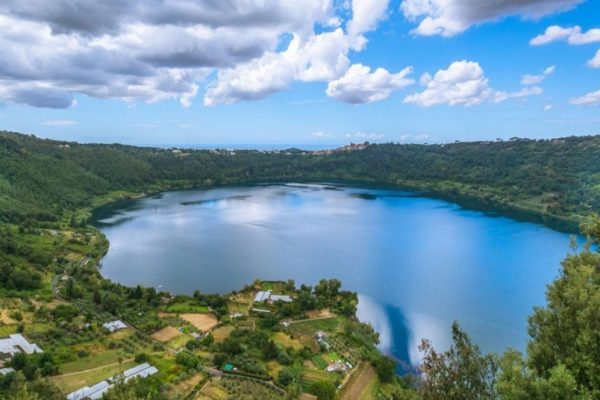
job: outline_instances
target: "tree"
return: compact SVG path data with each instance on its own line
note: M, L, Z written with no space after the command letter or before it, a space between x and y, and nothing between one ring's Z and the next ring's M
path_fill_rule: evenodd
M429 341L424 340L418 349L424 354L421 370L424 375L419 388L419 392L424 400L474 400L495 399L494 385L497 366L494 357L487 355L481 355L478 346L472 344L466 333L462 330L456 321L452 326L453 345L444 353L437 353Z
M316 396L317 396L318 400L334 400L336 392L336 387L331 382L325 381L317 381L310 385L310 392Z
M529 332L532 339L528 346L528 366L537 377L555 382L559 381L570 382L573 378L580 394L588 393L592 398L600 398L600 253L592 250L590 242L580 253L569 255L563 262L560 277L549 286L547 292L547 306L536 308L533 315L529 318ZM596 244L600 243L600 218L595 217L589 225L583 226L583 230Z
M293 372L290 368L285 368L283 369L282 369L277 378L277 382L283 386L287 386L293 382L295 378L295 374Z
M395 361L388 357L383 356L376 359L373 363L380 381L387 383L392 382L395 375L395 368L396 364Z

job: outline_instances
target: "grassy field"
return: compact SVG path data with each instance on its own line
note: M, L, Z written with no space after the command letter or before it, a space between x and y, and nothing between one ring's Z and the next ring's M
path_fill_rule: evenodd
M117 362L120 354L120 352L115 350L112 350L104 352L92 356L81 358L78 360L60 365L60 372L64 374L79 371L85 370Z
M209 313L211 308L207 307L209 306L196 304L190 300L185 302L180 302L171 304L167 306L166 311L172 313Z
M341 321L341 317L333 317L331 318L303 321L298 323L294 323L289 326L290 330L305 335L311 336L317 331L335 332L338 328Z
M166 343L167 346L173 349L177 350L184 347L187 342L192 339L193 339L190 335L184 334L182 334L170 340Z
M225 325L227 326L222 326L212 331L212 334L216 342L221 342L226 339L235 328L234 327L230 325Z
M11 325L4 325L0 326L0 337L4 337L9 335L15 333L17 328L17 325Z
M274 341L278 344L279 344L285 348L291 347L295 350L301 350L303 347L302 343L296 339L294 339L289 335L283 332L275 332L272 337Z
M338 375L314 369L304 368L302 375L302 382L303 390L307 391L312 383L318 381L328 381L335 384L336 380L338 379Z
M111 377L138 364L132 360L121 364L112 364L79 373L68 375L61 375L51 378L62 390L64 390L67 394L84 386L90 386L103 380Z
M325 361L321 355L315 355L311 357L311 359L316 366L320 369L325 369L329 364Z

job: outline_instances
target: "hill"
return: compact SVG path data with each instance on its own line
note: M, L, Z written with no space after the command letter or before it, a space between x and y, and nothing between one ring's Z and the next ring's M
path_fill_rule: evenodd
M454 201L471 207L545 223L557 229L576 231L579 224L592 213L600 211L600 136L574 137L546 140L515 139L507 141L420 145L414 144L375 144L343 147L336 151L287 151L166 149L108 144L85 144L47 140L11 132L0 132L0 220L14 223L28 219L53 222L69 211L93 205L122 195L175 188L238 184L285 180L308 181L333 181L386 186L413 190Z

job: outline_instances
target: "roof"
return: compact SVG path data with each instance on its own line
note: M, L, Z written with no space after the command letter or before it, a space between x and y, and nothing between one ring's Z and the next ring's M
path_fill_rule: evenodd
M270 298L270 300L274 302L279 301L288 302L292 302L292 298L290 296L286 295L271 295Z
M229 372L233 371L234 367L232 364L228 363L229 364L226 364L223 368L224 371Z
M156 368L147 363L144 363L137 366L127 370L123 374L126 382L131 379L138 377L143 378L154 374L158 372Z
M271 291L269 290L267 291L259 291L256 295L254 301L255 302L262 302L268 300L271 295Z
M115 320L103 324L103 327L111 332L113 332L127 328L126 324L120 320Z
M20 334L12 334L6 338L0 339L0 353L8 354L13 355L19 352L23 352L27 354L40 353L44 352L37 344L31 343L24 337Z
M67 400L79 400L89 398L93 400L98 399L102 397L104 393L108 391L112 385L111 385L106 381L102 381L91 387L86 386L75 391L67 395Z
M6 375L10 373L14 372L16 371L12 368L8 367L9 368L1 368L0 371L0 375Z
M89 398L93 400L97 399L101 399L105 392L106 392L113 386L110 380L104 380L91 387L85 386L67 395L67 400L80 400ZM143 378L157 373L158 371L155 367L147 363L144 363L129 369L123 372L123 376L126 382L131 379L138 377Z

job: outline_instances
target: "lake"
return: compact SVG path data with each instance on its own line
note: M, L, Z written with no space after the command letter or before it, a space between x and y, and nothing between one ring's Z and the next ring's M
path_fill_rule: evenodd
M442 349L449 345L451 323L457 319L484 351L500 352L509 346L524 350L527 340L527 317L535 306L544 304L545 286L559 275L560 260L569 252L569 236L538 225L465 209L453 203L418 196L409 192L323 185L287 184L167 192L159 196L123 202L98 210L94 220L110 241L110 249L100 265L104 277L128 285L142 284L177 293L191 293L195 290L224 293L240 288L258 278L265 280L295 279L297 283L315 284L321 278L339 278L345 288L360 294L359 318L371 322L381 335L380 349L411 365L419 364L418 348L421 338L429 338Z

